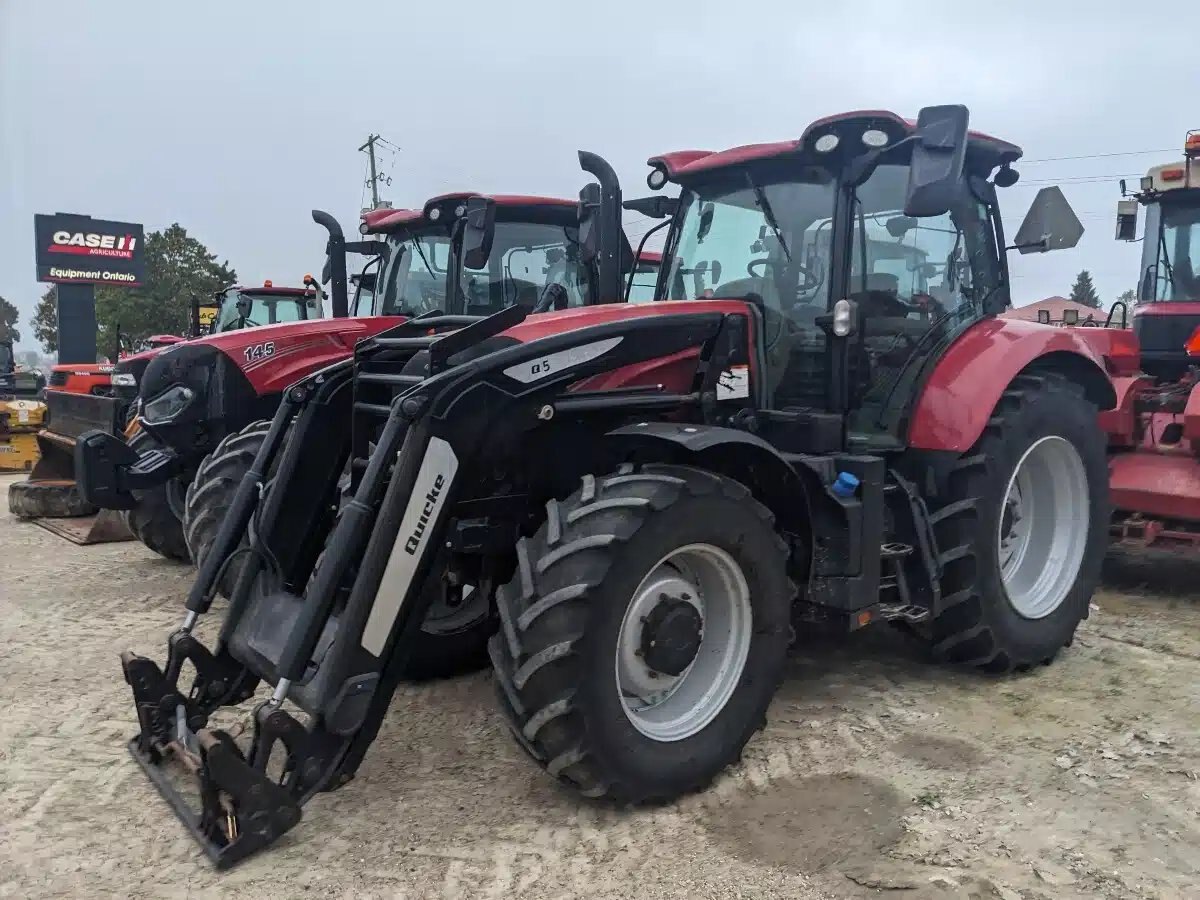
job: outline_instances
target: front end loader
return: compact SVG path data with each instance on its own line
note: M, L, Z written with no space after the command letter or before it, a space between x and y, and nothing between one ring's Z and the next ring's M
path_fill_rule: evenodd
M289 386L201 567L163 666L128 652L121 659L140 723L129 749L218 867L230 866L296 826L307 801L354 778L423 632L433 576L493 592L499 626L489 645L500 713L529 757L572 791L620 802L665 801L709 784L763 725L793 628L902 623L941 659L1001 674L1049 663L1072 639L1098 580L1108 518L1104 443L1095 414L1115 401L1102 354L1072 331L995 318L1008 304L1009 279L996 189L1015 182L1020 147L968 130L965 106L925 108L916 123L885 112L848 113L816 121L795 141L653 157L649 186L680 185L680 199L662 203L670 223L655 300L534 314L515 304L469 324L434 313L360 341L352 357ZM1078 223L1058 193L1040 195L1019 235L1034 233L1042 249L1069 245ZM195 630L234 559L243 561L214 647L202 645ZM216 709L259 695L248 747L208 723ZM175 789L164 768L180 762L198 777L198 802ZM190 686L179 682L186 662L197 672Z

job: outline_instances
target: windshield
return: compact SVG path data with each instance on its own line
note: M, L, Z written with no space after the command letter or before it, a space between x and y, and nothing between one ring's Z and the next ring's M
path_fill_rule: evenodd
M634 303L650 302L654 300L659 270L659 264L655 263L639 262L635 267L632 274L629 295L629 302Z
M822 170L812 169L799 173L802 180L751 182L747 172L713 181L682 193L680 219L667 278L667 295L670 299L745 298L764 304L767 309L790 314L798 305L824 311L827 302L829 259L828 221L833 211L835 188L831 176Z
M377 285L371 296L372 301L378 301L375 311L377 315L400 316L415 316L434 310L445 310L446 271L450 240L447 233L406 233L399 235L388 235L378 268Z
M315 295L260 294L230 289L224 293L214 331L220 333L247 327L290 322L321 317ZM238 307L239 299L249 300L250 306L244 318Z
M1146 235L1143 251L1143 281L1139 295L1140 299L1158 301L1200 300L1200 199L1195 192L1187 192L1178 198L1164 199L1148 209Z
M456 304L445 303L451 251L450 237L430 234L387 239L376 292L378 315L417 315L434 310L455 314L488 315L515 303L532 307L540 300L547 285L554 282L562 287L566 295L560 306L578 306L587 303L590 283L588 267L581 262L576 227L538 223L497 221L488 263L480 269L463 268L461 279L462 296Z

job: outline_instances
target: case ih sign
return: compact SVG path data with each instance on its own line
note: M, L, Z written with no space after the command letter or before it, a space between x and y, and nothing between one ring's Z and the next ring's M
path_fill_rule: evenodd
M42 282L99 284L123 286L139 286L144 279L144 237L142 225L93 219L87 216L61 213L52 215L35 215L37 279Z

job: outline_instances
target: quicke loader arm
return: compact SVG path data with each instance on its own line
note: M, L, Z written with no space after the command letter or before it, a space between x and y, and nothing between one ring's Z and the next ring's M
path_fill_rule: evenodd
M315 793L349 782L376 736L431 600L420 589L467 485L464 473L499 431L531 429L557 415L607 408L629 413L701 405L704 384L719 374L709 363L728 317L719 311L647 317L580 329L471 357L467 350L522 321L526 311L513 307L469 324L460 317L422 317L359 344L354 360L315 374L288 389L263 446L242 483L188 598L185 622L169 639L166 669L127 652L121 659L134 695L140 729L128 748L218 868L227 867L275 841L300 821L302 805ZM567 394L568 386L595 374L701 347L696 391L681 395L639 389ZM233 553L249 553L213 652L191 635L196 620L208 610L225 562ZM228 734L204 727L215 708L248 701L261 681L274 685L273 697L255 707L250 752L244 755ZM368 460L351 459L349 419L366 415L384 422ZM197 814L161 770L168 758L178 759L199 778L200 810ZM329 529L340 472L363 468L354 493ZM428 376L401 370L422 349L429 351ZM198 675L187 693L177 683L184 660L191 661ZM368 386L391 388L389 405L363 401ZM296 532L329 536L322 547L282 539ZM283 749L282 776L268 775L268 762L277 746ZM309 715L305 726L282 707L286 698Z

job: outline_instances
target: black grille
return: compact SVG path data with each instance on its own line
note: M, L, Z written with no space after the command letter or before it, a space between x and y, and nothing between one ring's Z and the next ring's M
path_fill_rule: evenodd
M64 371L53 371L48 382L48 386L53 387L59 387L67 385L68 373Z

